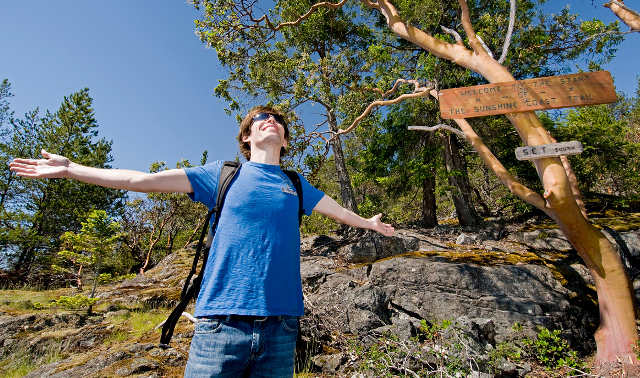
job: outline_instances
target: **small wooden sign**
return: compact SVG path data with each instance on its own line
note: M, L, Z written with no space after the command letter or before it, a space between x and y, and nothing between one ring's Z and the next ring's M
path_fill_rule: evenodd
M520 147L515 150L516 158L519 160L529 160L546 157L553 157L565 155L576 155L583 152L583 145L578 141L571 141L567 142L557 143L534 146Z
M439 92L439 99L441 115L444 119L467 118L481 116L582 106L610 103L614 102L617 98L611 75L608 71L600 71L539 78L453 89L449 89Z

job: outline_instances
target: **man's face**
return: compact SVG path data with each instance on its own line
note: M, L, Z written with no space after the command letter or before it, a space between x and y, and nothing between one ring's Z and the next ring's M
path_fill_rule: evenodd
M278 148L287 146L287 142L285 138L285 131L282 120L279 116L267 113L258 113L254 118L250 130L251 132L249 136L243 137L243 141L249 143L252 147L265 144L272 144Z

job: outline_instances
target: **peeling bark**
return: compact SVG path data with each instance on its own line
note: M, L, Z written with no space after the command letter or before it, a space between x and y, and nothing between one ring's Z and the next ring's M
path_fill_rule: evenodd
M602 6L608 8L623 22L633 30L640 31L640 15L635 11L627 7L623 2L623 0L615 0L607 3Z

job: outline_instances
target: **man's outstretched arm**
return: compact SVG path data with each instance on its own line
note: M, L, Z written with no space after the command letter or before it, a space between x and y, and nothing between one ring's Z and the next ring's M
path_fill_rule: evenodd
M73 162L65 157L47 152L43 149L41 153L45 159L15 159L10 164L10 170L16 172L17 176L32 178L69 178L101 186L117 189L140 192L170 192L189 193L193 191L190 183L184 170L180 169L167 170L152 174L138 171L114 169L105 169L83 166Z
M389 224L384 223L380 221L381 215L380 214L368 219L363 218L356 214L344 208L329 196L325 195L316 205L313 210L329 217L339 222L350 226L374 230L386 236L392 236L396 230Z

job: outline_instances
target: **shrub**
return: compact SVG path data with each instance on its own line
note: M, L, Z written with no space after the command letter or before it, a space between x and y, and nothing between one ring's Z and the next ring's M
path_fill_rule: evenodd
M525 344L531 349L531 354L544 365L547 370L557 369L565 366L578 369L583 368L584 363L579 361L575 351L570 350L568 343L559 336L561 331L557 330L551 331L543 327L539 327L536 340L525 340Z

